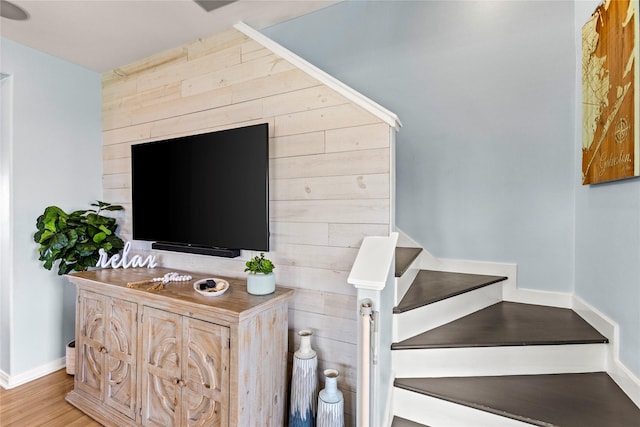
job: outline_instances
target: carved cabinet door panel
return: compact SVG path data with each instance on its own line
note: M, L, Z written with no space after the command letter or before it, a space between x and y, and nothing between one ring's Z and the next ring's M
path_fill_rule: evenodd
M113 407L130 418L135 419L136 397L137 319L137 304L119 299L109 298L107 302L107 328L105 332L106 348L106 382L105 399L107 404Z
M105 342L104 338L106 319L105 306L106 296L80 290L78 302L79 315L77 351L78 357L75 382L78 389L99 400L103 400L103 392L104 386L103 382Z
M181 413L180 402L181 389L180 385L181 377L180 361L182 344L182 316L144 306L142 324L143 331L142 358L142 392L142 423L146 426L179 426Z
M185 339L182 360L187 362L182 367L184 382L182 393L184 425L191 427L224 427L228 426L229 394L229 328L186 317L182 320Z
M143 310L142 323L143 332L142 357L142 425L151 426L227 427L228 423L229 397L229 328L145 306Z

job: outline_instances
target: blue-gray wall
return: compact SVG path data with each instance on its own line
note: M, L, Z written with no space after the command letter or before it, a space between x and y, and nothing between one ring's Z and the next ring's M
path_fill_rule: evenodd
M459 259L518 263L518 287L563 292L573 292L620 324L622 362L640 376L640 180L597 186L580 186L580 75L581 69L580 28L599 2L581 1L420 1L346 1L325 9L263 30L268 36L397 114L404 124L397 137L397 225L437 257Z
M638 376L640 376L640 179L633 179L598 185L581 186L578 174L574 177L576 190L576 272L575 293L614 320L620 325L620 360ZM576 2L576 44L580 46L581 27L587 20L598 5L599 1L590 0ZM581 118L579 110L576 115L576 152L581 149ZM581 102L581 92L578 91L578 106ZM581 50L576 57L581 58ZM577 82L579 88L580 83L578 75Z
M74 337L74 288L54 271L46 271L38 260L37 245L32 241L36 219L48 205L55 204L68 211L88 207L88 203L102 196L101 87L101 74L94 72L6 39L1 38L1 72L13 76L13 141L2 140L2 144L11 144L13 153L11 178L12 188L11 214L13 225L13 276L10 284L12 315L10 328L11 340L3 334L2 351L9 346L9 363L2 361L4 373L13 376L39 370L65 355L65 343Z
M409 2L347 1L301 18L268 28L265 34L397 114L404 125L397 137L397 225L437 257L518 263L519 287L571 292L573 280L573 190L575 170L573 136L575 59L572 2L491 2L445 1Z

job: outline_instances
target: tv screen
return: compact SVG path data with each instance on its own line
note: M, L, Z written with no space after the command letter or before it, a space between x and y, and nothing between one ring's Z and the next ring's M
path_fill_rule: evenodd
M132 210L134 239L166 243L183 248L185 252L195 252L190 247L244 249L269 251L268 138L268 123L135 145L131 146L132 170Z

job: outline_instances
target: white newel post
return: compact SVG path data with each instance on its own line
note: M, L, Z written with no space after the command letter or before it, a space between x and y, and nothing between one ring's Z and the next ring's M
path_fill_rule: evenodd
M348 283L353 285L357 290L357 307L359 323L358 331L357 402L356 424L360 427L380 427L386 424L392 391L391 358L392 322L395 249L399 233L393 232L389 237L366 237L361 246L348 278Z

